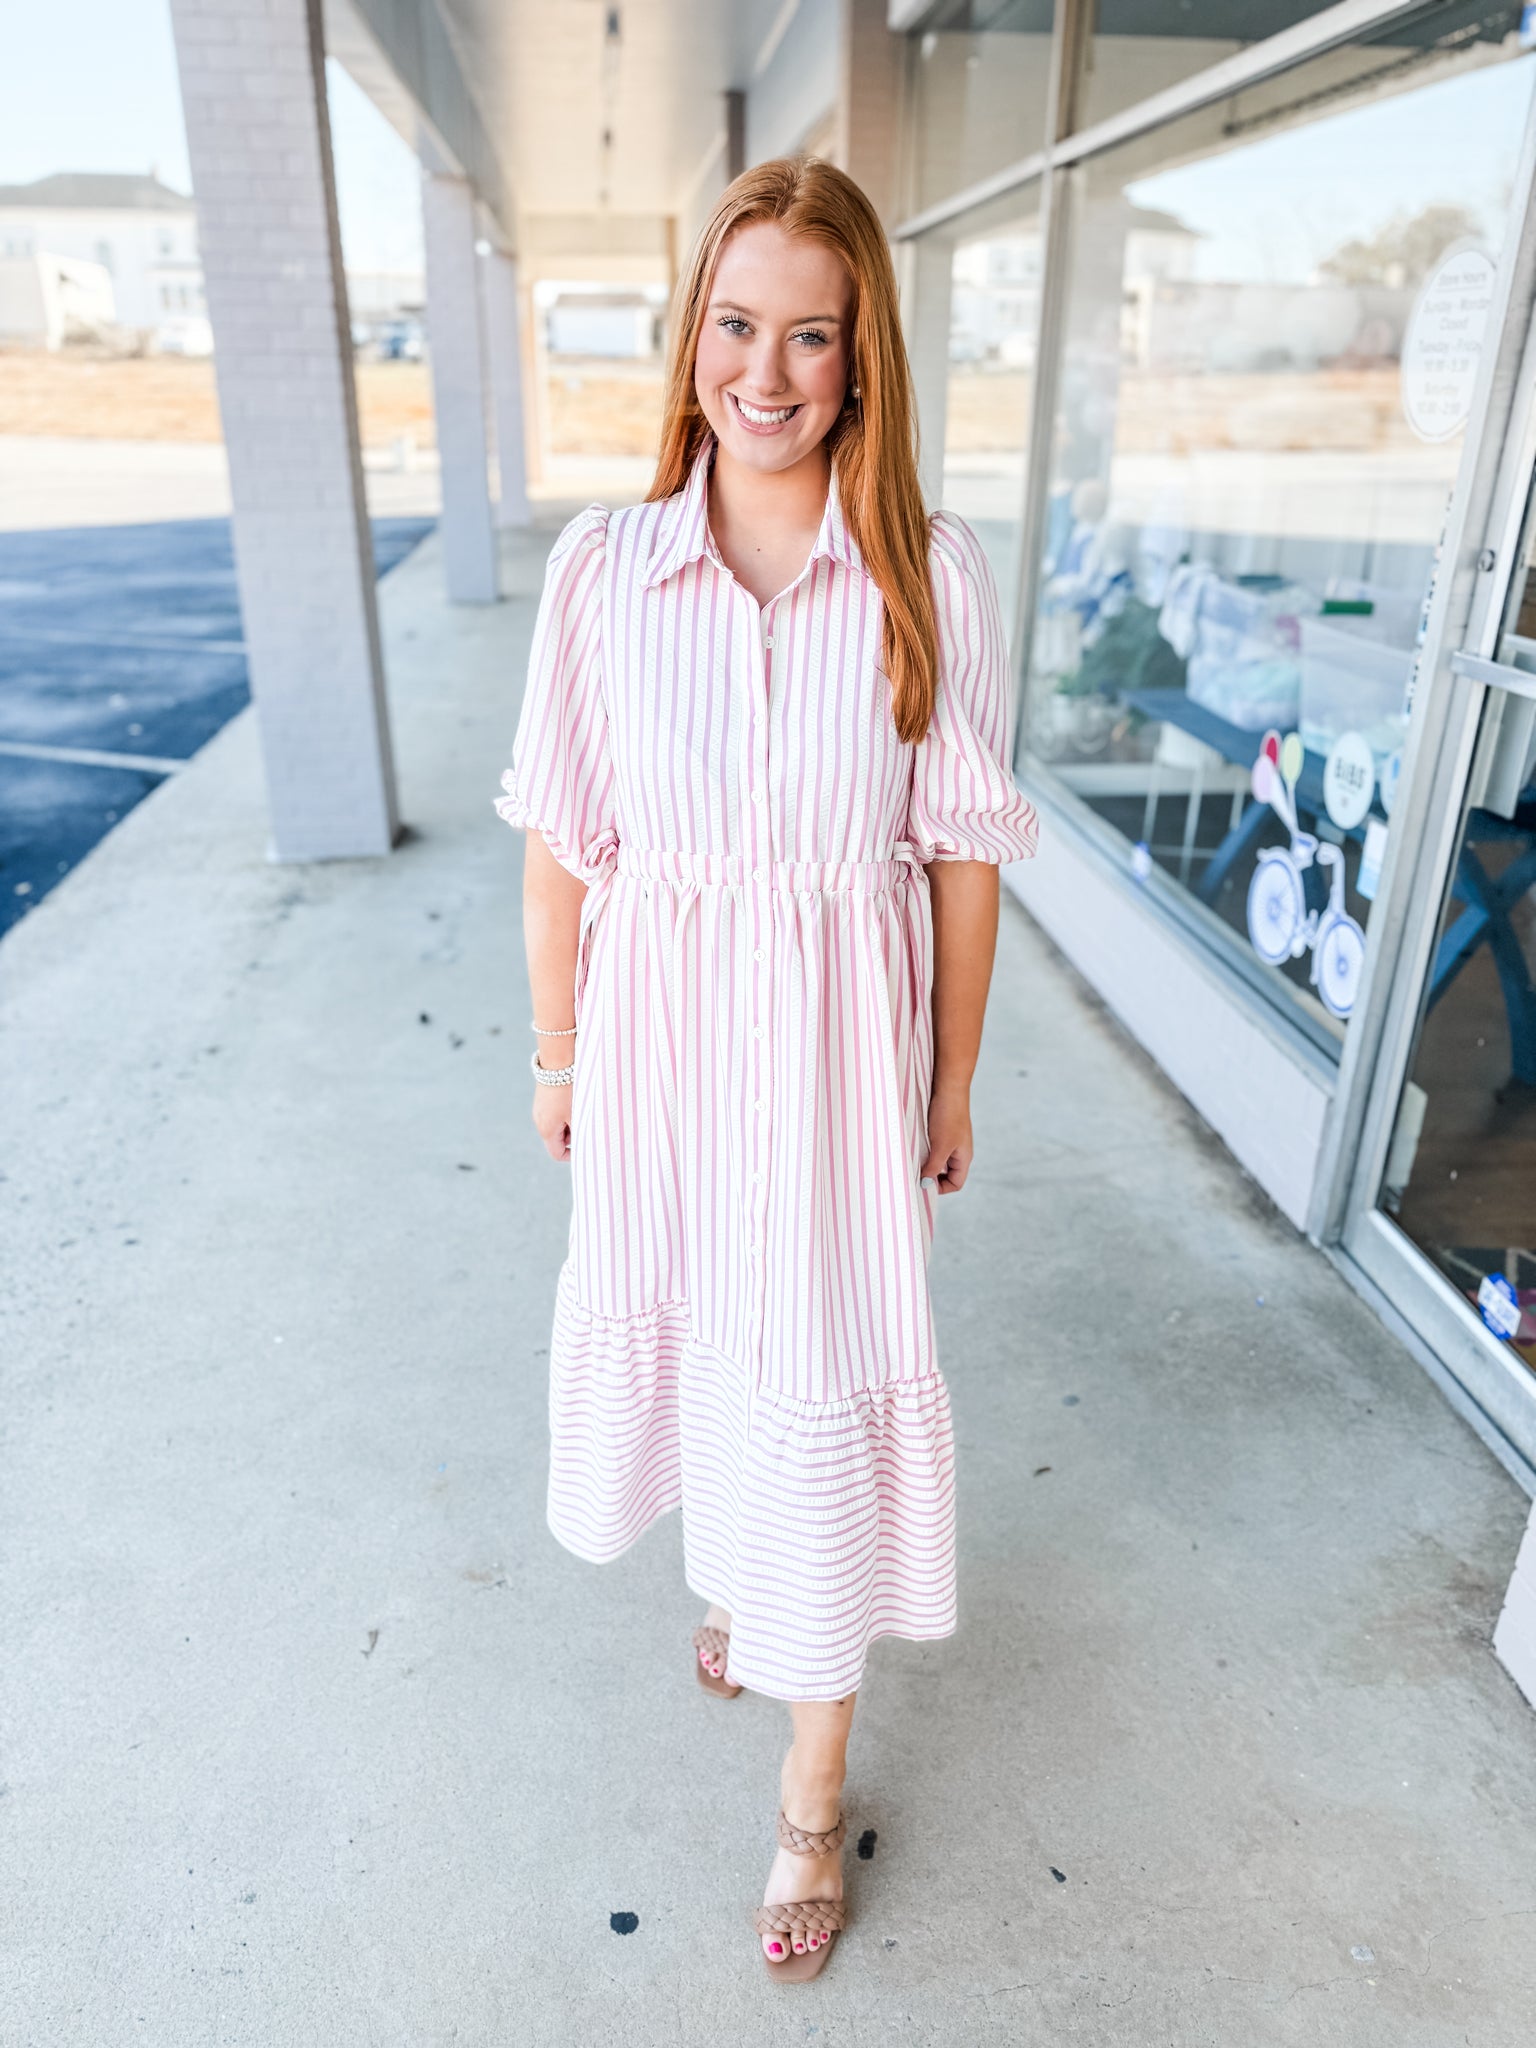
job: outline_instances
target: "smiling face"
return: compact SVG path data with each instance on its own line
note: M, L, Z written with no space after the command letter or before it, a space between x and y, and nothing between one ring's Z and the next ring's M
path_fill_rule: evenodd
M830 247L804 236L791 236L775 223L755 222L737 229L726 242L717 263L699 335L693 375L698 401L724 452L758 472L780 472L792 467L820 446L844 406L849 382L853 293L848 270Z

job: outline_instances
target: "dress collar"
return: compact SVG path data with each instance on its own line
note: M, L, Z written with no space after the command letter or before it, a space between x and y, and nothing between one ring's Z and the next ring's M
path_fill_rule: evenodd
M719 560L708 526L707 485L717 441L712 433L706 437L692 465L685 487L665 502L656 547L642 580L645 587L656 587L694 561L707 557ZM862 555L847 526L840 500L834 463L830 478L825 511L807 564L822 556L855 570L863 569Z

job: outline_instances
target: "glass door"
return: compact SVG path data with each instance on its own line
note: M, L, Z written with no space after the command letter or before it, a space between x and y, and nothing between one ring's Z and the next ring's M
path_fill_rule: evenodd
M1367 821L1379 883L1364 965L1361 1003L1346 1043L1313 1225L1422 1347L1426 1365L1452 1402L1536 1494L1536 106L1529 110L1497 274L1475 296L1454 266L1421 304L1423 334L1404 353L1404 406L1417 394L1467 423L1464 444L1419 633L1399 775L1381 788L1383 817Z
M1536 1464L1536 507L1527 481L1512 576L1490 634L1493 655L1453 651L1443 685L1455 699L1444 744L1465 761L1427 949L1417 963L1406 1056L1390 1094L1382 1080L1372 1142L1364 1148L1344 1247L1426 1340L1483 1417L1526 1464Z

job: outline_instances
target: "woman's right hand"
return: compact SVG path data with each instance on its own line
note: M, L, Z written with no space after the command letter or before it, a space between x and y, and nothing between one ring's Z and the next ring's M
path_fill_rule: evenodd
M552 1159L564 1162L570 1159L570 1120L573 1089L571 1085L556 1087L535 1083L532 1111L534 1124Z

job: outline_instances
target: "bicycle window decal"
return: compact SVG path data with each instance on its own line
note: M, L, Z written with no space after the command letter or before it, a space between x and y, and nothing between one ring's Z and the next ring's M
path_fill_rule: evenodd
M1251 773L1254 800L1270 806L1290 834L1290 847L1269 847L1260 853L1248 890L1246 913L1250 940L1259 957L1273 967L1311 952L1310 980L1328 1011L1340 1019L1349 1017L1358 993L1366 945L1362 928L1346 911L1343 849L1299 829L1295 792L1305 758L1300 736L1293 732L1284 738L1274 729L1266 733ZM1308 906L1308 876L1327 875L1328 899L1322 906Z

